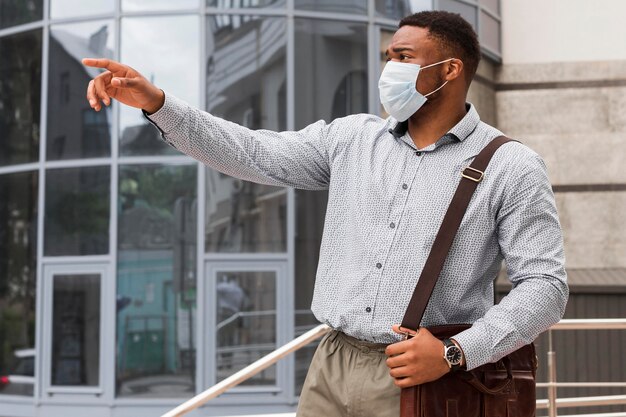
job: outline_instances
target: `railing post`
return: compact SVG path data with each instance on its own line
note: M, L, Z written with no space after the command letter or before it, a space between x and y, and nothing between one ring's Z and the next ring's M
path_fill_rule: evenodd
M557 389L556 385L557 380L556 367L556 353L553 348L552 331L551 328L548 332L549 345L548 354L548 380L552 385L548 389L548 398L549 408L548 406L549 417L557 417Z

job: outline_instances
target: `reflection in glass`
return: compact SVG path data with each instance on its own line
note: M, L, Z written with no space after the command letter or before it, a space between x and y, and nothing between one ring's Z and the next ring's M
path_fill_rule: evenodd
M113 58L114 38L113 24L109 21L98 21L94 22L51 26L50 41L50 59L48 97L47 160L72 159L110 156L111 138L111 107L103 106L100 112L93 111L85 98L86 88L90 80L100 74L100 70L82 65L81 59L85 57L96 57Z
M286 0L206 0L206 5L209 7L223 8L227 9L238 8L252 8L275 7L284 7L286 3Z
M480 0L481 5L489 10L489 11L498 15L500 14L500 0Z
M43 11L43 0L0 0L0 29L12 26L28 23L42 19Z
M0 361L0 382L0 394L33 396L34 378L35 317L36 277L37 218L38 174L37 171L0 175ZM19 376L17 381L12 380L11 375Z
M294 0L295 9L318 11L334 13L365 14L367 14L367 0L340 0L342 1L334 0Z
M295 249L295 287L294 291L295 313L295 335L299 336L319 324L310 310L318 262L328 196L328 191L312 191L296 190L296 226ZM311 344L295 352L295 383L296 395L299 395L317 344Z
M89 167L58 169L50 169L46 171L45 223L44 236L44 255L49 256L69 256L106 254L109 252L110 168L106 167Z
M33 162L38 161L39 157L41 79L42 34L40 29L0 38L0 166Z
M206 252L229 252L240 253L263 252L286 252L287 189L252 183L229 177L211 169L207 169L206 235Z
M328 121L353 113L367 112L368 93L367 82L367 32L365 24L306 19L295 19L295 26L295 72L296 128L301 128L320 119Z
M142 166L121 166L119 176L117 305L117 345L116 384L118 396L155 398L170 397L188 397L195 392L196 300L196 206L197 165L181 166Z
M178 0L174 1L170 0L122 0L122 9L124 12L131 11L150 11L173 10L180 10L198 8L201 0Z
M50 0L50 15L51 19L86 16L92 16L114 12L114 4L115 0Z
M286 78L285 67L286 23L284 18L254 18L247 16L216 15L208 17L207 55L208 59L206 68L207 86L206 93L208 112L253 129L285 130L286 126ZM207 169L206 251L211 252L286 252L286 189L250 183L226 176L211 169Z
M261 272L227 271L217 271L216 276L216 313L217 319L216 382L220 381L247 366L258 359L276 349L276 273L271 271ZM244 382L240 385L276 385L275 367L271 367Z
M438 4L440 9L455 13L459 13L462 17L470 23L475 30L477 30L477 7L457 0L439 0Z
M157 17L122 18L121 39L121 61L133 67L166 92L186 101L197 108L199 101L199 78L197 70L200 66L199 55L199 20L198 16L161 16ZM160 137L159 133L143 116L140 110L120 105L120 154L125 155L150 155L177 154L176 150L164 142Z
M490 15L486 13L481 11L480 39L482 45L490 49L495 52L499 53L501 49L500 38L500 22L495 19Z
M381 74L387 61L386 51L391 43L393 36L395 32L387 30L381 29L380 32L380 55L379 59L380 65L380 72ZM379 115L384 118L386 118L389 116L384 107L380 103L379 111Z
M100 330L100 274L90 275L57 275L53 277L53 293L51 385L56 386L99 386Z
M426 10L433 10L433 0L375 0L377 14L391 19L398 20L411 14Z

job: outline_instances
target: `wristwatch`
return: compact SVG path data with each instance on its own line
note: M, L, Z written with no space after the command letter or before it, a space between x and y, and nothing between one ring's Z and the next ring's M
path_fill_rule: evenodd
M461 365L463 361L463 353L459 346L450 339L443 339L444 347L444 358L452 371L457 371L462 369Z

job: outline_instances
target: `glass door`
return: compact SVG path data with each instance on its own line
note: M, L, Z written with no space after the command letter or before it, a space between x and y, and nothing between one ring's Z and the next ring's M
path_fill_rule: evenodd
M287 264L282 261L262 261L230 261L208 262L206 270L207 282L207 307L208 327L207 337L209 373L207 380L210 385L221 381L276 349L286 341L288 329L286 322L288 301L285 282ZM271 392L275 395L284 389L287 362L282 361L256 375L233 389L233 393L254 393Z
M101 396L104 392L103 374L104 328L105 283L107 271L106 265L56 265L46 266L44 270L43 380L43 394L46 399L80 395Z

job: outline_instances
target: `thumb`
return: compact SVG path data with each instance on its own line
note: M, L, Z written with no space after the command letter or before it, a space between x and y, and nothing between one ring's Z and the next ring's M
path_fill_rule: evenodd
M118 88L131 88L136 87L138 86L140 81L138 77L130 78L114 77L116 78L112 78L111 83L112 86Z
M396 333L398 334L405 335L408 333L410 336L414 336L419 332L417 332L414 330L405 328L400 326L400 325L397 324L392 326L392 330Z

